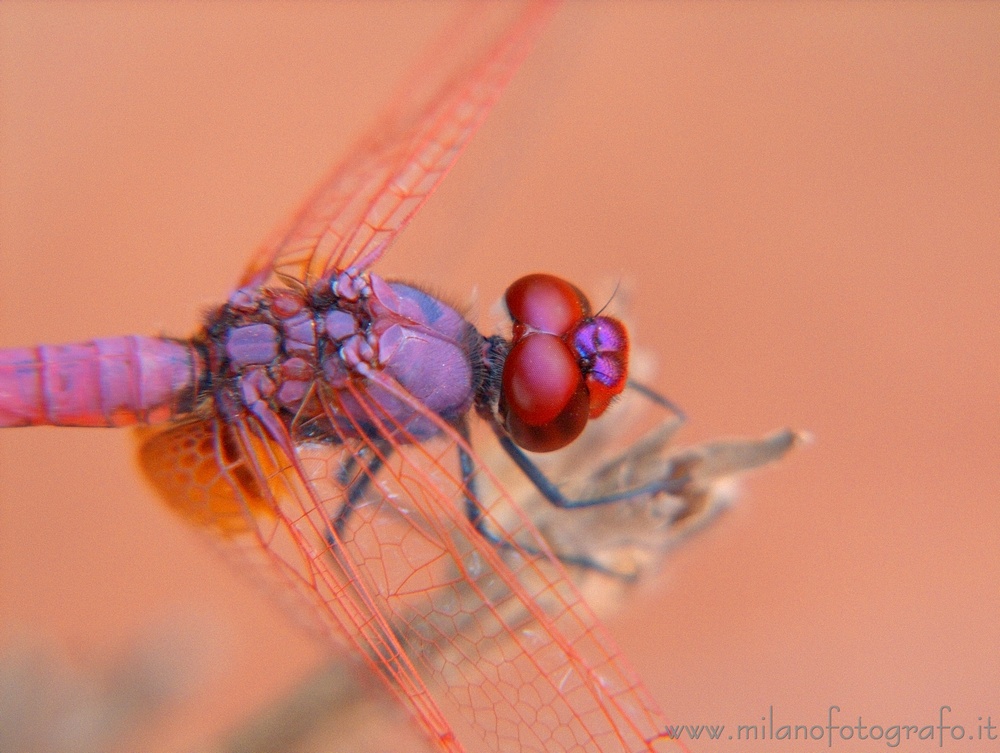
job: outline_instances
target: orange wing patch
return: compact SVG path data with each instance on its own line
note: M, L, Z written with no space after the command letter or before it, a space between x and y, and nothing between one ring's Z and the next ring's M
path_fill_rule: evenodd
M227 538L249 532L261 516L272 520L276 513L273 506L273 495L261 487L262 477L274 478L278 471L277 459L280 455L273 446L264 449L264 440L253 436L255 459L251 462L229 427L215 419L205 419L157 429L144 428L137 431L139 463L147 478L169 507L198 527L210 529Z

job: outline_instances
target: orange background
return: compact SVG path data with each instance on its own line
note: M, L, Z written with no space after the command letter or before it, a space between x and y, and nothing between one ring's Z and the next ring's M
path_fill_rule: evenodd
M752 724L769 710L786 723L825 724L828 705L840 705L842 722L933 724L942 704L973 734L977 716L1000 718L1000 452L1000 6L993 4L577 4L563 8L495 114L382 269L432 284L456 301L475 299L484 313L513 277L542 268L591 288L610 277L630 282L637 343L659 355L659 386L692 416L684 440L761 433L784 424L813 431L817 442L752 480L736 511L677 554L667 576L639 594L611 627L674 722ZM192 331L200 310L223 298L250 253L371 119L449 12L441 5L2 4L0 13L0 347L117 334ZM180 624L201 666L201 681L143 745L145 750L185 750L240 721L316 664L321 652L217 562L138 480L125 431L35 429L0 433L0 645L24 633L48 636L83 664L105 662L138 636ZM694 751L820 749L791 743L699 743ZM835 750L882 750L886 744L835 741ZM965 741L945 744L965 751L999 745Z

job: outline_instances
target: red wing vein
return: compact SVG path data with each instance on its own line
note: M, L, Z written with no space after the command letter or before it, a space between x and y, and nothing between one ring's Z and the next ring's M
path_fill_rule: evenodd
M335 530L323 500L318 495L296 452L276 462L277 472L269 477L255 457L261 441L270 446L276 460L281 445L291 446L288 436L267 438L262 425L251 419L233 424L241 450L252 463L256 477L277 512L273 530L268 537L255 533L262 548L278 571L300 586L298 590L316 607L328 629L355 647L379 673L390 675L394 692L412 710L434 739L447 749L458 750L447 722L427 692L423 682L410 663L382 606L382 597L372 591L364 575L348 557L343 556L342 542L337 542Z
M574 750L581 739L589 739L611 751L644 748L659 732L656 708L633 679L557 562L521 548L516 542L533 542L538 551L545 551L540 538L526 519L519 519L517 531L493 521L509 542L505 557L481 537L461 511L464 485L424 443L407 442L406 429L358 390L353 394L380 435L404 438L394 451L404 460L406 472L397 476L399 490L434 530L455 574L432 581L430 611L419 619L404 610L389 617L411 627L404 644L412 644L414 655L442 680L448 694L476 727L484 725L484 715L499 715L505 721L488 727L496 745L508 740L530 749L535 742L548 750ZM371 378L405 402L415 400L381 373ZM448 455L463 441L444 421L434 417L447 440ZM526 693L539 698L549 721L540 728L537 708L520 700ZM500 505L510 504L494 481L497 498L482 506L487 517ZM477 472L487 478L490 471L479 463ZM416 488L414 479L424 479Z
M241 280L242 285L266 284L274 275L310 284L333 269L372 264L440 182L487 114L528 51L532 39L554 6L549 0L531 0L497 32L485 33L495 14L508 12L506 4L480 4L472 10L481 17L479 35L472 29L460 45L469 48L471 39L493 38L490 44L462 55L438 55L417 82L409 82L371 132L359 141L352 152L336 167L294 217L290 225L257 251Z

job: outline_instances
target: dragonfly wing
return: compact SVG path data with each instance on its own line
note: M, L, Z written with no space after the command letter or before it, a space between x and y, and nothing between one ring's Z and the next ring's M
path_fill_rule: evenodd
M170 507L205 532L211 544L236 566L237 571L262 586L305 627L365 658L444 750L458 750L453 733L414 669L385 613L385 595L375 591L344 545L337 545L333 521L346 502L345 489L363 473L370 460L356 442L305 446L288 453L288 436L274 437L253 417L225 422L213 417L181 424L137 431L139 460L145 474ZM372 562L361 562L359 567L373 569Z
M148 476L174 508L210 532L257 572L286 604L290 593L321 630L366 658L442 750L461 750L457 739L480 739L492 751L650 751L670 748L659 711L529 520L454 428L425 412L441 434L421 443L406 441L406 429L361 387L349 386L352 413L339 408L340 393L329 390L322 397L337 436L327 443L294 445L280 423L264 425L252 417L226 422L213 418L142 433L139 455ZM490 542L465 514L467 497L482 512L484 524L506 543ZM371 379L417 409L420 403L378 372ZM471 456L476 480L467 486L459 472L458 448ZM344 423L363 412L367 436ZM348 490L361 483L365 493L351 495ZM393 443L369 438L374 435L397 438Z
M442 708L459 710L468 728L495 751L648 751L669 749L660 712L527 517L454 428L428 413L441 434L425 442L399 442L389 455L375 441L367 444L368 452L379 457L380 472L375 479L368 509L359 511L337 540L365 582L363 590L373 596L410 662L440 696ZM366 422L382 435L406 438L406 429L361 389L353 389L352 402L365 408ZM472 524L465 508L470 497L490 531L500 534L503 543L493 543ZM417 409L419 402L381 373L370 378L401 401ZM467 485L459 473L458 448L471 456L475 480Z
M242 286L255 286L279 279L312 283L331 270L372 264L438 185L482 122L529 50L533 38L555 6L551 0L534 0L514 6L508 3L474 3L428 55L428 60L398 93L390 107L340 164L326 177L285 228L258 250L241 280ZM506 18L516 8L514 18Z

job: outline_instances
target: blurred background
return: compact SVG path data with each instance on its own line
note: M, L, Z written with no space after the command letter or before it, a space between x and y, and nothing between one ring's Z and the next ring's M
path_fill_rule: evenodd
M1000 745L969 740L989 718L1000 725L1000 552L1000 442L1000 6L993 4L590 3L565 6L473 144L379 271L428 284L490 325L489 309L511 279L531 271L559 272L590 290L621 280L630 305L635 343L658 358L656 386L689 412L684 441L759 434L784 425L811 431L816 443L752 478L737 509L677 553L664 578L639 590L610 627L674 723L725 724L825 724L832 704L844 725L938 724L940 706L972 750ZM224 299L249 255L368 124L453 9L446 4L0 4L0 347L129 333L186 335L207 307ZM0 433L0 655L52 650L77 671L106 671L143 645L164 662L169 708L136 733L144 751L195 750L273 701L316 667L325 653L227 570L140 482L127 431L35 429ZM725 739L691 743L694 751L767 750ZM888 741L833 740L835 749L879 751ZM783 750L818 750L821 743L783 742ZM905 749L937 749L938 738Z

